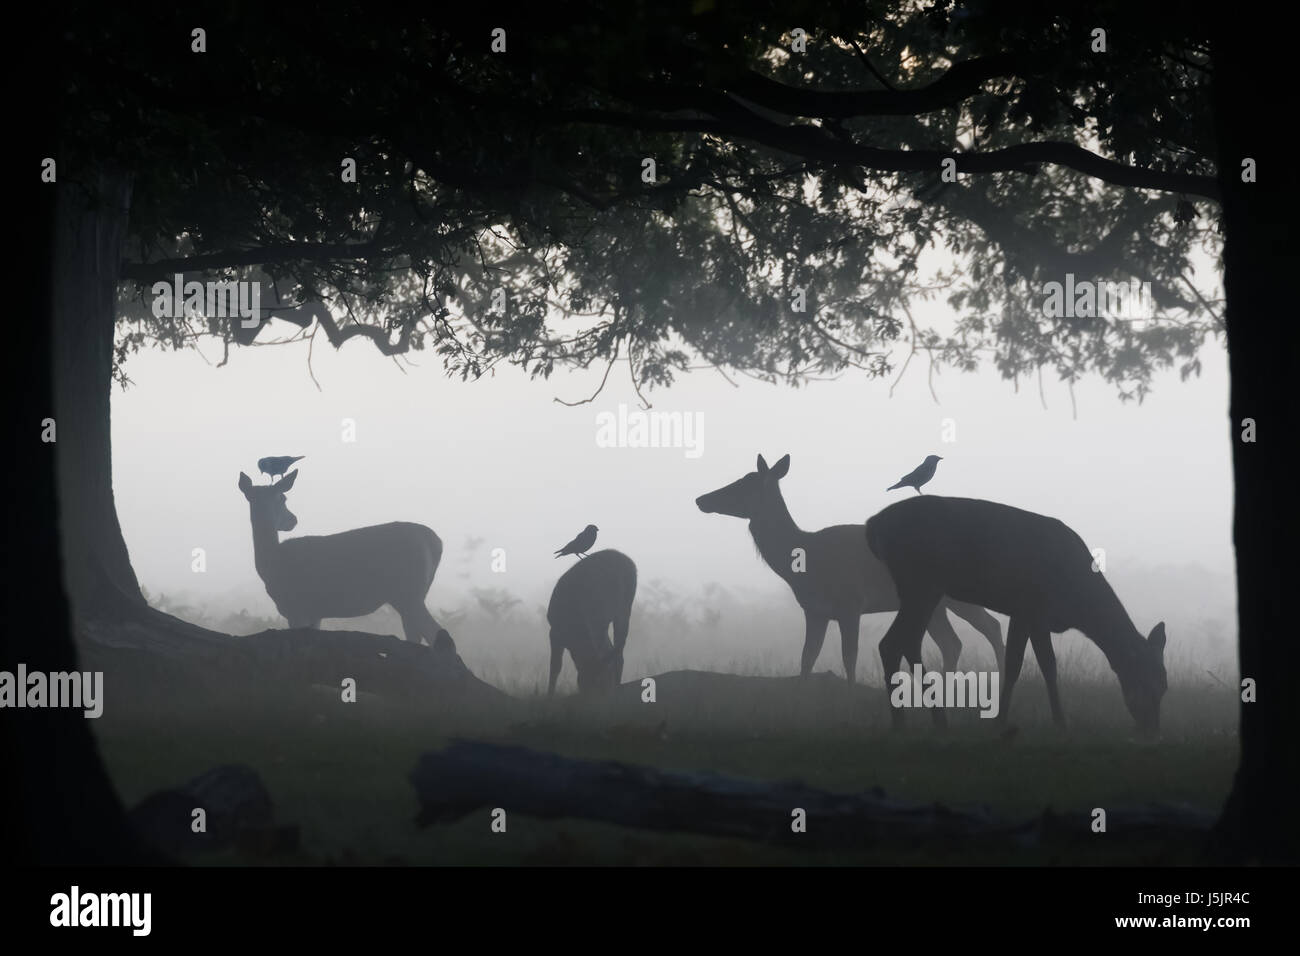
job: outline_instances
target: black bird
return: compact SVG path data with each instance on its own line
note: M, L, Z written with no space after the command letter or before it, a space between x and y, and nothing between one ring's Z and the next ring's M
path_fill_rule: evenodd
M913 487L920 494L920 487L932 479L936 471L938 461L942 460L941 456L929 455L920 466L902 478L895 484L885 490L893 490L903 487Z
M260 472L267 474L273 478L283 475L295 462L301 460L306 456L279 456L275 457L264 457L257 462Z
M582 559L594 544L599 530L595 525L588 525L571 541L562 548L555 552L556 557L575 554Z

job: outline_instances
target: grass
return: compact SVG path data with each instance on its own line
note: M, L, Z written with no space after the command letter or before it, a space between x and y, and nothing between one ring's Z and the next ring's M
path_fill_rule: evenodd
M273 797L278 821L300 826L300 848L293 854L253 859L230 851L194 860L211 864L557 864L1108 863L1112 864L1195 863L1195 848L1143 845L1101 835L1068 848L1011 848L977 851L956 846L847 852L791 850L740 840L658 833L577 820L540 820L512 814L505 834L492 834L486 808L452 824L415 828L416 800L407 778L419 755L458 737L513 743L573 756L804 783L840 793L879 787L891 796L920 803L982 805L1006 820L1026 819L1049 807L1059 810L1175 803L1213 811L1224 802L1237 761L1236 698L1230 687L1193 677L1173 678L1162 709L1163 738L1154 745L1136 743L1113 674L1084 672L1061 684L1070 729L1061 732L1049 722L1042 678L1028 667L1016 689L1011 721L1019 732L1009 741L971 711L955 714L944 732L916 712L901 733L890 732L885 696L875 675L854 688L827 675L809 681L676 671L658 678L655 704L642 703L638 682L599 702L526 696L509 708L488 710L450 707L434 701L405 705L362 693L357 703L342 704L337 690L228 687L206 694L167 692L153 685L118 694L94 726L111 775L128 805L225 762L247 764L259 773ZM509 811L509 793L499 803Z

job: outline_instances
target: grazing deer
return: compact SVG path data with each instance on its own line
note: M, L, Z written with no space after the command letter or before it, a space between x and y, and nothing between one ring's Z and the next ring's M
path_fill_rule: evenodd
M562 664L563 652L567 649L577 671L578 689L582 692L617 686L621 682L624 648L628 637L630 616L636 590L637 571L632 560L617 550L601 550L573 564L556 582L547 611L551 648L548 696L553 696ZM614 640L610 644L609 629L612 623Z
M901 655L915 662L923 625L942 596L972 602L1010 616L999 716L1006 721L1012 691L1029 641L1046 681L1052 715L1058 725L1065 723L1058 692L1051 633L1078 628L1101 649L1118 678L1127 707L1144 735L1158 732L1160 701L1168 686L1163 657L1166 639L1163 622L1144 639L1102 574L1094 569L1093 556L1081 538L1061 521L997 503L974 499L927 496L906 500L887 507L866 522L865 535L870 550L890 569L900 597L899 613L879 645L886 675L896 673ZM896 724L902 713L893 710Z
M257 486L241 471L238 486L249 502L256 569L280 614L287 619L290 627L319 628L322 619L361 617L388 603L399 613L407 641L420 640L430 644L451 641L450 635L439 625L423 603L441 559L442 543L432 530L418 523L396 522L322 536L307 536L279 541L279 533L292 531L298 520L286 507L286 494L294 485L298 472L293 471L273 485Z
M798 528L790 514L778 485L791 465L788 454L771 467L758 455L757 470L717 490L695 499L700 511L749 519L749 530L764 561L790 586L805 615L806 633L801 662L801 676L810 674L822 648L830 619L836 620L840 633L844 666L848 682L855 682L860 620L862 614L898 610L898 598L887 568L868 550L859 525L836 525L810 533ZM949 601L932 608L928 630L940 649L946 670L955 668L962 645L945 616L948 609L972 624L990 642L1001 668L1003 650L1000 624L981 607ZM796 548L803 553L802 563L796 560Z

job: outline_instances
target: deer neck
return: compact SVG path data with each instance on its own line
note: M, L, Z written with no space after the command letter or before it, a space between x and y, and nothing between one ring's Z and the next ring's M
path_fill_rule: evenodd
M260 522L253 520L252 525L255 565L258 574L264 581L268 581L275 574L278 563L279 545L279 532L268 522Z
M761 556L774 571L784 578L791 574L791 552L803 534L791 516L778 488L770 500L766 501L762 510L750 520L749 529Z
M1087 589L1087 600L1079 616L1080 620L1079 629L1089 637L1104 654L1113 671L1117 673L1131 670L1137 659L1136 651L1143 638L1112 588L1099 573L1093 573L1093 588Z

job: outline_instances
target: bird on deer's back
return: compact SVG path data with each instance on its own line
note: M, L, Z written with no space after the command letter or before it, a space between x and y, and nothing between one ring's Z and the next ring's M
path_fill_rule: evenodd
M937 463L942 460L941 456L930 455L925 458L922 464L885 490L893 490L903 487L912 487L920 494L920 487L928 482L934 477L937 467Z

